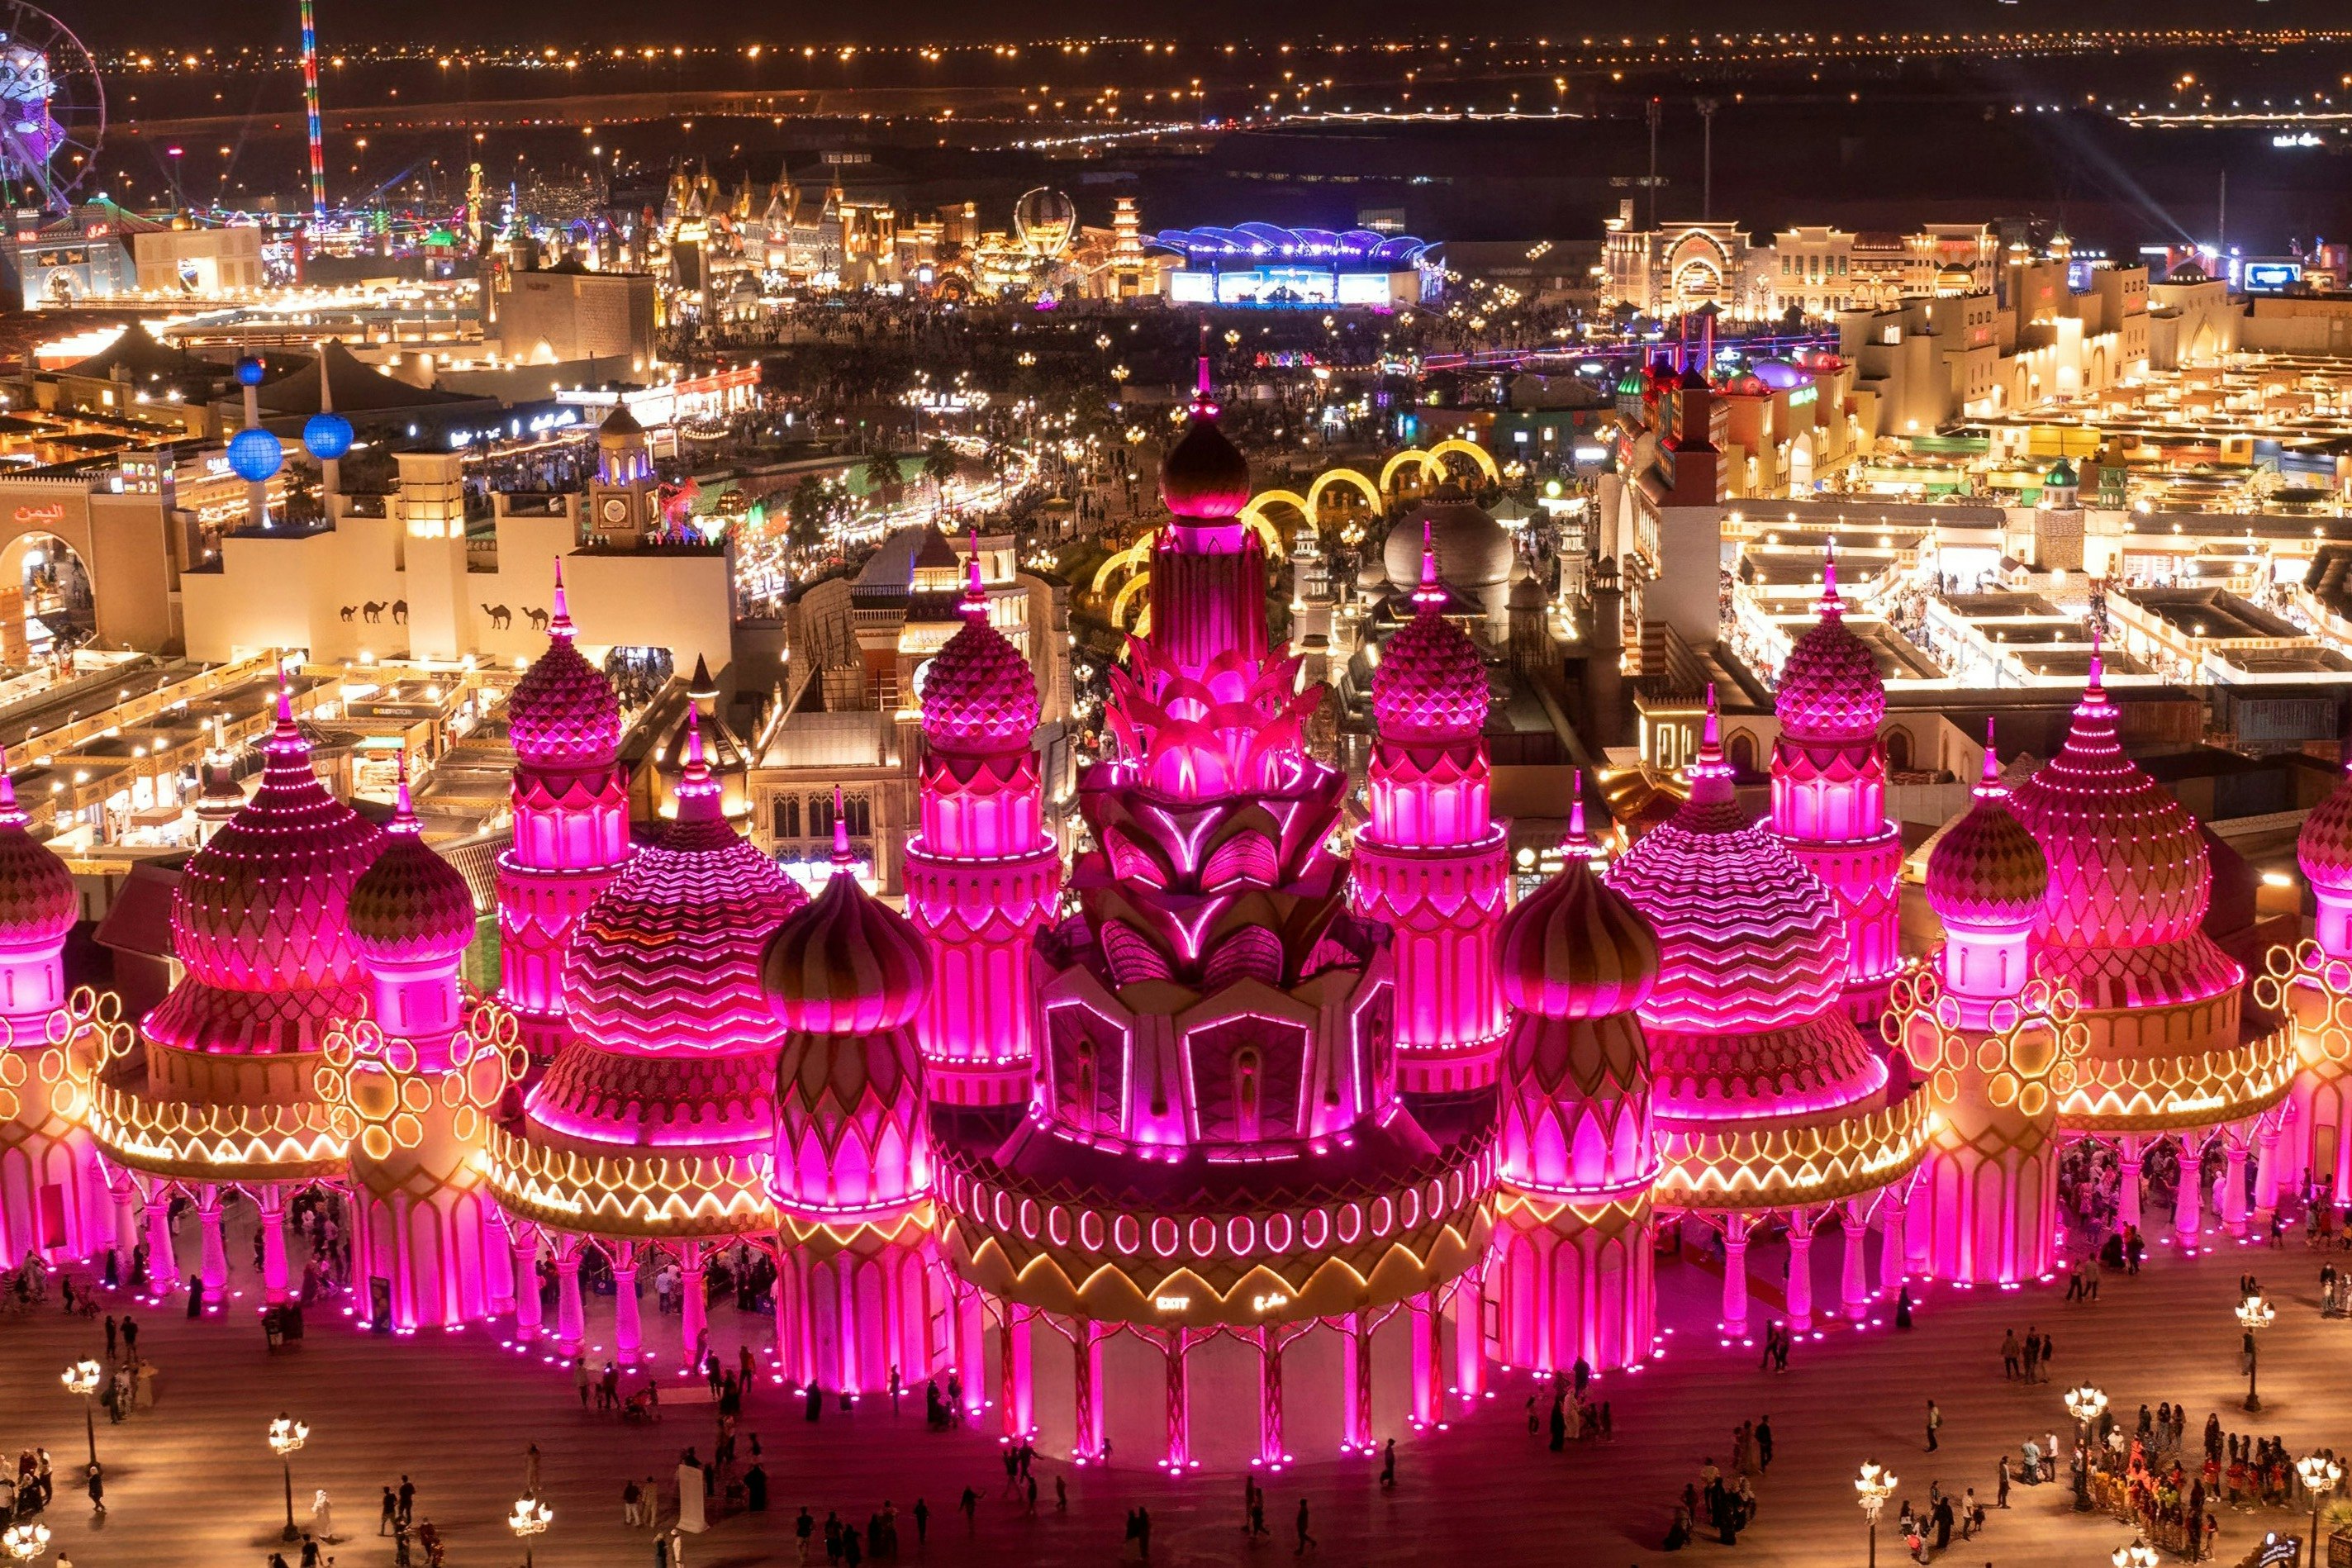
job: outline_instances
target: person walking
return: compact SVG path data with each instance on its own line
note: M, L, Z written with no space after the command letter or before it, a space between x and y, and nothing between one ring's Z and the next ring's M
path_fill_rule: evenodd
M136 1360L136 1346L139 1330L134 1319L126 1313L121 1321L121 1327L122 1335L124 1357L128 1360Z
M1774 1440L1769 1423L1769 1418L1768 1414L1759 1422L1753 1436L1759 1460L1759 1472L1768 1470L1773 1457Z
M2013 1329L2005 1330L2000 1348L2005 1381L2015 1381L2021 1376L2021 1346Z
M383 1489L379 1526L379 1537L394 1533L398 1521L398 1501L393 1487L387 1484Z
M403 1474L397 1491L398 1522L404 1527L412 1523L414 1519L414 1502L416 1489L409 1477Z
M584 1352L574 1355L572 1363L573 1381L582 1408L585 1409L589 1406L591 1396L591 1379L585 1361Z
M117 1358L118 1326L114 1317L110 1313L104 1320L104 1331L106 1345L106 1359L110 1363Z
M1318 1543L1309 1528L1310 1516L1308 1500L1303 1496L1299 1501L1296 1517L1297 1543L1294 1554L1302 1554Z
M1936 1402L1931 1398L1927 1401L1927 1411L1925 1419L1926 1434L1926 1452L1935 1452L1940 1447L1938 1435L1942 1421L1941 1412Z
M204 1305L205 1284L199 1275L192 1273L189 1278L189 1298L185 1314L188 1319L194 1320L201 1317Z
M101 1467L95 1461L87 1466L86 1489L93 1508L94 1514L101 1518L107 1513Z
M1392 1490L1395 1485L1396 1472L1395 1439L1391 1436L1385 1441L1379 1483L1382 1490Z
M540 1484L541 1454L535 1442L528 1446L524 1458L525 1477L523 1496L536 1500L540 1495Z

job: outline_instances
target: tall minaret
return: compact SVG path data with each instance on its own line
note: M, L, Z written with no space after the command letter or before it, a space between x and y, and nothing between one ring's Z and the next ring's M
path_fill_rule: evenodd
M1654 1322L1653 1186L1660 1171L1652 1122L1653 1077L1649 1047L1635 1010L1657 980L1661 961L1656 934L1625 898L1601 882L1582 853L1573 853L1562 871L1506 915L1498 931L1497 973L1512 1014L1500 1071L1497 1215L1487 1298L1499 1307L1496 1353L1505 1364L1558 1373L1580 1361L1597 1372L1634 1364L1652 1353ZM1572 807L1571 850L1584 839L1580 798Z
M1216 428L1203 325L1203 349L1198 360L1197 390L1187 431L1162 460L1162 493L1172 515L1153 546L1150 574L1153 655L1159 667L1186 679L1200 679L1213 663L1255 673L1267 655L1265 562L1263 543L1238 515L1251 498L1247 459Z
M617 760L621 726L620 707L609 680L578 652L558 562L548 649L518 683L509 701L509 736L518 758L512 777L513 843L498 863L497 885L501 932L501 995L521 1022L524 1039L535 1059L547 1060L564 1038L563 960L572 927L619 873L630 852L626 772Z
M961 610L965 625L929 663L919 686L923 740L919 831L904 850L908 911L929 944L935 975L914 1023L936 1103L950 1105L1019 1105L1029 1099L1035 1032L1031 977L1033 937L1056 912L1061 879L1060 850L1044 826L1039 760L1031 742L1040 716L1034 677L1027 661L991 623L976 544Z
M1368 776L1369 821L1357 836L1353 871L1359 907L1394 931L1398 1088L1409 1093L1462 1093L1492 1084L1504 1021L1492 959L1496 925L1507 901L1506 834L1491 820L1489 754L1482 733L1490 700L1486 671L1468 636L1443 614L1449 595L1438 580L1435 550L1424 537L1421 581L1412 596L1417 614L1388 643L1374 674L1371 693L1378 736Z
M1929 1269L1935 1278L1968 1283L2017 1284L2042 1277L2056 1265L2059 1089L2053 1073L2085 1047L2088 1030L2074 1019L2071 1000L2032 975L2036 924L2042 914L2050 875L2042 848L2011 807L1989 724L1983 773L1971 809L1943 833L1931 852L1926 876L1927 898L1945 926L1945 942L1935 970L1896 982L1897 1019L1904 1048L1928 1085L1932 1147L1927 1170Z
M1785 665L1775 707L1782 727L1771 763L1771 826L1802 864L1831 889L1847 927L1847 1005L1859 1023L1874 1027L1886 984L1901 965L1897 886L1903 852L1900 833L1885 814L1886 765L1878 732L1885 712L1885 693L1874 654L1844 623L1832 548L1824 560L1824 584L1817 624L1798 639Z

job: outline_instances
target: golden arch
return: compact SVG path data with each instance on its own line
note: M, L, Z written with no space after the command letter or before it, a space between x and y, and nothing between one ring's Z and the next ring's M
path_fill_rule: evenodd
M1310 484L1306 500L1306 509L1310 521L1319 521L1319 507L1326 491L1336 486L1350 486L1365 498L1374 516L1382 516L1386 512L1381 489L1360 471L1349 468L1339 468L1319 474Z
M1114 554L1103 563L1093 579L1091 592L1099 595L1104 591L1114 575L1121 570L1139 571L1147 564L1150 549L1157 536L1156 531L1145 535L1133 545Z
M1307 499L1286 489L1270 489L1252 498L1237 514L1237 518L1259 536L1270 552L1279 555L1287 551L1278 530L1265 514L1263 509L1270 504L1286 503L1298 510L1311 527L1314 522L1314 515Z
M1120 626L1129 602L1150 582L1149 571L1139 571L1123 584L1110 605L1107 616L1113 627ZM1139 625L1139 636L1141 629Z
M1498 484L1502 481L1499 469L1493 458L1484 447L1464 438L1454 437L1441 441L1429 449L1428 456L1432 466L1443 477L1445 472L1443 460L1447 454L1457 453L1468 456L1484 473L1489 483Z
M1429 452L1418 447L1408 447L1391 456L1381 467L1377 489L1383 492L1391 491L1397 469L1410 464L1418 465L1425 471L1434 463L1442 469L1442 465Z

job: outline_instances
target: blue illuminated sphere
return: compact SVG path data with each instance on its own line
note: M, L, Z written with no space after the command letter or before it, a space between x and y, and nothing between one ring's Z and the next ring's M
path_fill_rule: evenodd
M236 366L236 377L239 384L246 387L257 387L262 383L265 374L265 366L262 359L253 355L245 355L238 360Z
M348 454L353 443L353 429L348 419L331 410L311 416L305 423L302 433L303 445L312 458L323 461L339 459Z
M228 445L228 459L233 471L249 483L264 483L278 473L283 465L284 449L278 437L266 429L253 428L239 431Z

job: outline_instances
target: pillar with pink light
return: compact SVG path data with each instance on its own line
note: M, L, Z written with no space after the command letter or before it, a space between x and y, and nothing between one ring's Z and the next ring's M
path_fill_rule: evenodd
M853 1395L883 1392L896 1378L919 1385L945 1361L946 1281L931 1236L931 1156L924 1068L911 1026L932 980L930 955L914 926L865 892L851 865L845 820L836 813L834 876L814 902L786 917L766 947L761 969L768 1002L784 1029L771 1187L781 1229L776 1310L780 1367L794 1382Z
M1774 706L1782 729L1771 762L1771 824L1797 858L1836 899L1847 934L1846 985L1850 1008L1864 1027L1876 1023L1888 981L1901 966L1896 889L1903 854L1901 835L1885 812L1886 762L1879 733L1886 706L1876 655L1846 624L1833 552L1826 556L1816 624L1797 639L1783 668Z
M1656 938L1630 902L1599 880L1583 854L1582 801L1574 804L1566 868L1503 918L1498 937L1498 973L1512 1017L1501 1063L1497 1225L1486 1278L1501 1325L1496 1353L1504 1364L1557 1373L1580 1363L1597 1372L1636 1364L1652 1352L1654 1314L1653 1191L1659 1169L1651 1124L1649 1050L1634 1010L1654 984L1660 966Z
M351 1186L356 1206L352 1267L372 1323L401 1332L478 1321L512 1305L513 1270L508 1238L481 1167L489 1125L509 1084L525 1065L513 1016L490 1002L466 1002L457 972L477 928L473 897L462 876L424 842L404 773L384 850L352 887L349 914L352 941L369 987L369 1008L329 1035L320 1080L321 1093L348 1115Z
M2012 812L1990 732L1983 773L1970 809L1942 833L1928 858L1926 892L1946 931L1936 963L1897 980L1892 1031L1926 1084L1935 1116L1922 1184L1927 1269L1934 1278L1971 1284L2014 1284L2043 1277L2058 1265L2058 1097L2069 1087L2089 1036L2071 991L2034 974L2035 932L2047 887L2048 867L2039 844Z
M513 841L497 865L502 997L520 1021L531 1055L543 1063L564 1038L563 963L572 928L621 870L630 853L626 774L617 759L622 716L612 685L579 651L558 562L548 647L520 679L507 702L509 739L518 757L512 778Z
M62 950L81 911L74 879L64 861L28 832L28 816L18 804L4 754L0 754L0 1267L14 1267L35 1254L54 1263L91 1257L118 1240L106 1178L88 1130L79 1124L85 1093L51 1040L52 1022L66 1005Z
M1028 662L990 622L976 545L969 586L960 609L965 623L929 664L920 693L923 749L919 830L905 851L908 910L934 954L934 977L914 1023L934 1096L942 1105L1023 1105L1030 1095L1034 1050L1034 934L1056 912L1061 878L1061 851L1045 828L1039 762L1032 742L1040 712L1034 677Z
M1376 736L1367 787L1368 821L1356 837L1352 872L1359 909L1389 926L1394 941L1399 1088L1407 1092L1461 1093L1492 1084L1505 1020L1492 959L1496 928L1507 891L1505 834L1491 817L1489 755L1482 732L1491 699L1485 666L1467 635L1445 613L1453 595L1438 578L1436 551L1424 538L1421 582L1412 595L1416 614L1388 642L1371 679Z
M2258 1206L2274 1207L2282 1184L2325 1183L2339 1194L2352 1192L2352 773L2347 773L2329 796L2309 813L2297 836L2297 859L2316 905L2311 939L2268 953L2257 994L2266 1006L2290 1014L2298 1052L2298 1071L2287 1112L2259 1130L2261 1163L2256 1197Z

